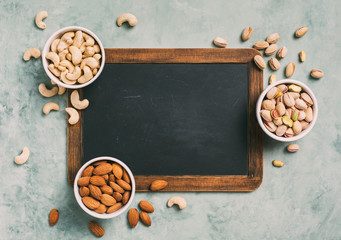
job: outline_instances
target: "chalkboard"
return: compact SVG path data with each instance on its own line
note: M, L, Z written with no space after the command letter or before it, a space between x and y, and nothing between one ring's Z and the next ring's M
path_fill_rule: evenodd
M248 56L248 62L239 57L240 62L231 62L231 50L211 49L146 49L142 59L138 57L140 49L132 50L106 49L106 65L101 75L94 83L82 90L82 94L90 101L90 106L81 112L80 131L82 135L70 140L78 143L81 157L78 162L84 163L98 156L113 156L125 162L135 175L137 190L147 190L152 178L166 179L170 182L168 191L229 191L234 190L247 191L248 189L234 189L225 182L232 177L244 178L248 181L258 179L258 184L250 186L249 190L254 190L260 183L259 176L251 176L255 166L250 158L256 158L257 164L261 164L258 158L262 155L262 138L257 125L251 125L255 117L252 113L256 99L250 103L250 96L261 90L261 71L255 69L251 59L258 52L251 49L240 49L238 53ZM230 61L205 62L205 59L224 54L229 57ZM207 183L201 183L196 186L188 186L188 178L196 178L198 182L207 178ZM180 57L173 51L188 52L184 57L188 61L171 60ZM254 134L260 142L256 142L258 149L249 145ZM195 57L203 54L203 50L208 52L198 61ZM250 157L251 148L258 154ZM158 62L155 58L156 51L159 51ZM256 79L251 79L252 73Z

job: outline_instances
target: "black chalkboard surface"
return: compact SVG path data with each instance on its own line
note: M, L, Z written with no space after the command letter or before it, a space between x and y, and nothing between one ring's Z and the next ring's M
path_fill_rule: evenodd
M255 117L255 107L257 99L262 90L262 71L255 66L253 58L261 53L253 49L105 49L106 63L103 71L98 79L87 87L79 91L82 96L90 101L89 108L79 112L80 120L76 125L68 125L68 178L71 185L80 166L93 158L101 156L112 156L125 162L133 172L137 191L148 191L152 181L160 178L169 182L164 191L253 191L262 183L263 155L263 137ZM67 106L71 106L69 98ZM71 90L67 93L70 97Z

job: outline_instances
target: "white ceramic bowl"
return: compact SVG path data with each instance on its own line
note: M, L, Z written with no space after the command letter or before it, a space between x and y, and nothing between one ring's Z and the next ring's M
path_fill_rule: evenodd
M74 185L74 194L77 201L80 207L88 214L94 217L102 219L109 219L118 216L127 210L132 202L134 198L135 192L135 181L132 173L128 167L121 161L115 158L111 157L104 156L102 157L98 157L93 159L89 161L80 168L75 178ZM120 209L110 214L104 213L101 214L87 208L82 201L81 197L79 193L79 187L77 184L78 180L81 176L81 175L85 168L89 166L91 164L98 161L102 161L105 160L109 162L117 163L123 167L127 172L131 180L131 186L132 188L130 198L128 202Z
M85 28L77 26L69 26L71 27L66 27L59 30L54 33L47 41L42 52L42 60L44 68L45 71L49 78L57 84L66 88L73 89L78 89L87 86L95 81L100 75L104 67L105 63L105 52L102 44L98 37L95 34L89 30ZM88 34L93 37L99 46L100 48L102 57L101 58L101 65L96 75L89 81L83 84L76 84L72 85L66 84L62 82L55 76L49 71L48 67L49 63L47 59L45 57L50 50L51 42L57 38L59 38L65 33L71 31L76 31L80 30Z
M256 106L256 116L259 124L263 131L270 137L278 141L285 142L289 142L296 141L302 138L308 134L311 131L315 124L317 119L318 113L318 104L315 96L311 90L304 84L303 83L296 80L290 79L284 79L286 80L281 80L274 83L268 86L261 94L258 99ZM273 133L268 130L267 129L264 125L261 115L260 116L261 106L262 102L266 95L269 90L275 86L279 85L281 84L295 84L302 87L303 91L305 91L312 98L313 102L313 120L310 124L309 127L297 135L288 138L284 137L280 137Z

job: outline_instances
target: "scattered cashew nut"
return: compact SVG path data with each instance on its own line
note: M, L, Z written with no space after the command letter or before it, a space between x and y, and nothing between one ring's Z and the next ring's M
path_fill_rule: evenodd
M58 68L59 62L60 64L60 59L58 55L56 55L58 54L54 52L50 52L46 55L46 59L47 59L53 62L56 68L57 66Z
M76 109L69 107L67 108L65 108L65 110L69 115L70 116L68 121L69 123L69 124L73 125L77 123L79 120L79 115Z
M80 31L78 31L75 33L75 37L74 37L72 46L74 46L78 48L80 48L82 44L83 40L83 35L82 31L78 30Z
M125 13L123 14L117 18L117 25L120 27L124 22L128 22L130 26L134 26L137 25L138 21L136 17L132 14L128 13Z
M19 165L23 164L28 160L30 153L29 149L28 147L24 147L21 154L20 155L15 157L14 162Z
M30 60L31 57L33 57L37 59L38 58L41 56L41 53L39 49L35 48L28 48L30 49L26 50L23 56L23 59L26 61Z
M54 42L51 43L51 47L50 47L52 52L57 52L57 47L60 41L60 39L56 39L52 41Z
M79 48L78 48L74 46L70 46L69 49L70 52L72 56L72 62L74 65L78 65L82 60L82 53Z
M80 68L81 67L76 66L74 71L75 72L71 73L70 72L66 74L66 77L68 80L75 81L81 76L82 72Z
M54 64L49 64L48 68L52 74L56 76L57 77L59 77L61 73L59 69L56 68Z
M168 207L172 207L174 204L178 205L179 209L181 210L185 208L187 204L186 205L186 200L183 198L179 196L175 196L171 198L168 201Z
M53 102L48 102L50 103L46 103L43 108L43 112L45 115L49 114L51 110L53 110L58 111L59 109L59 105Z
M88 66L84 66L83 70L84 74L79 78L78 79L77 81L82 84L87 82L93 78L93 75L91 70Z
M89 66L91 69L96 68L97 68L99 64L97 60L96 59L92 57L87 57L89 58L85 58L81 63L80 68L83 69L85 65L86 66Z
M43 21L43 19L47 17L48 15L47 11L42 11L38 12L35 18L35 22L37 27L41 29L45 29L46 28L46 24Z
M77 90L74 90L71 94L70 99L71 103L76 109L81 110L82 110L88 107L89 103L90 102L86 99L83 99L81 102L79 94Z
M43 83L41 83L38 88L39 91L42 96L47 97L51 97L57 94L58 90L58 87L54 87L51 89L47 89L45 84Z

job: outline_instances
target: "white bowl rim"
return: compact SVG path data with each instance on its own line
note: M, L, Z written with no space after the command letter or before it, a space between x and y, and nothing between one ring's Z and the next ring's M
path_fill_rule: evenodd
M83 165L78 171L75 178L74 183L74 194L79 206L88 214L94 217L101 219L110 219L120 215L128 209L134 198L135 194L135 181L133 175L131 171L126 164L125 164L120 160L112 157L106 156L100 156L102 157L97 157L93 159L92 159ZM91 164L97 161L103 161L101 160L106 160L115 162L122 166L127 172L131 180L131 184L132 188L130 197L128 202L120 209L110 214L104 213L101 214L87 208L82 201L79 192L79 188L77 184L77 182L81 175L84 169L90 165Z
M105 53L104 48L100 39L97 37L98 36L88 29L80 26L69 26L60 29L53 33L46 42L43 49L42 54L42 60L45 72L52 81L61 86L70 89L79 89L87 86L94 82L100 75L104 67L105 63ZM101 65L96 75L89 81L83 84L72 85L66 84L62 82L48 70L48 62L45 57L46 55L49 51L52 41L62 34L69 31L78 31L76 30L80 30L87 33L93 37L95 39L101 50Z
M297 80L291 79L282 79L284 80L279 80L265 88L258 98L256 106L256 115L259 125L262 129L267 135L275 140L283 142L291 142L296 141L302 138L308 134L311 131L315 124L317 120L318 112L318 105L317 100L314 94L309 87L305 84ZM299 134L293 137L286 138L284 137L280 137L266 129L263 123L260 113L261 108L261 104L267 92L273 87L282 84L287 84L290 83L298 85L302 87L305 92L307 92L312 99L314 104L313 105L313 120L310 124L308 128L303 131Z

